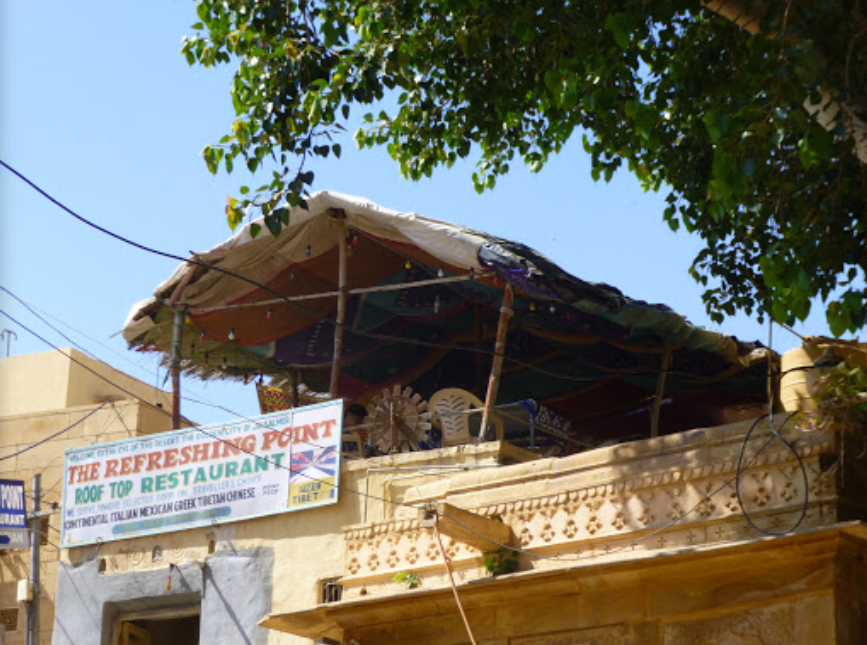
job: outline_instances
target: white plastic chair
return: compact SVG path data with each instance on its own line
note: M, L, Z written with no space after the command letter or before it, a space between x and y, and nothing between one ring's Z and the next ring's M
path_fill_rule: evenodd
M459 388L446 388L435 393L430 399L429 406L432 413L432 420L440 427L442 434L442 446L445 447L469 443L474 440L470 432L471 417L478 417L475 426L480 426L484 404L480 399L470 392ZM495 425L497 432L497 438L502 438L502 420L494 418L490 421Z

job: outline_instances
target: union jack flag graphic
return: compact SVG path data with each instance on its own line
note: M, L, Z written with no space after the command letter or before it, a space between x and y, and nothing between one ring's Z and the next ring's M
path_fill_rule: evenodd
M338 463L338 453L334 447L323 447L305 451L292 452L290 463L290 483L294 485L323 479L335 476Z

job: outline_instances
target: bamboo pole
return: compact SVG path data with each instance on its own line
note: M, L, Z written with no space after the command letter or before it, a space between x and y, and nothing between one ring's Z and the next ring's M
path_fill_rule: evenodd
M299 407L300 401L299 391L300 379L300 370L297 366L292 368L291 374L292 378L291 383L292 407L295 408Z
M172 390L172 429L180 429L181 418L180 409L180 375L181 351L183 334L184 312L177 308L174 313L174 321L172 343L172 359L171 368Z
M651 416L651 437L657 437L659 434L659 417L666 378L671 359L672 351L671 346L666 344L655 391Z
M330 291L311 294L292 296L238 304L199 308L195 309L195 313L199 314L219 311L276 305L290 302L328 298L339 296L340 291ZM436 278L405 283L351 289L345 292L349 295L361 295L369 293L396 291L435 285L469 281L473 279L468 276L450 276L441 278Z
M511 285L507 284L505 289L499 317L493 361L487 391L479 437L479 443L485 441L486 431L496 403L505 350L506 339L509 321L513 314L511 307L513 300L513 291ZM503 440L498 435L497 440Z
M329 213L337 228L337 232L339 255L337 303L336 321L334 333L334 345L330 387L329 392L332 399L337 398L338 394L338 385L340 373L340 361L342 353L347 295L346 282L347 260L347 241L346 237L345 212L338 210L334 210Z

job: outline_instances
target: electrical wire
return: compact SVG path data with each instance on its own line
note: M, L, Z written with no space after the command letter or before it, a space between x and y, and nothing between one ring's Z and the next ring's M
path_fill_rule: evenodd
M800 515L792 527L784 531L773 531L761 528L753 521L742 500L740 485L741 469L744 453L749 438L755 427L755 423L750 429L742 445L737 464L735 483L735 489L739 505L746 520L753 529L765 535L772 536L779 536L784 535L797 529L806 517L808 496L808 478L805 466L801 457L793 445L780 434L774 422L774 404L776 389L776 383L773 377L773 371L769 353L767 381L768 385L768 411L769 424L773 434L773 438L779 440L789 450L794 454L798 461L803 479L805 494L805 501ZM769 318L768 344L769 350L773 343L773 318Z
M766 414L755 420L745 437L742 445L735 476L726 481L714 490L707 493L694 505L669 522L622 546L608 551L609 554L632 548L648 539L665 531L683 521L706 501L725 488L735 484L740 506L747 520L753 528L765 534L777 536L794 531L802 522L806 515L809 501L806 487L801 516L793 527L782 533L770 532L758 527L745 511L739 490L739 481L742 471L747 470L770 443L775 439L780 439L796 455L804 477L807 483L806 468L794 445L781 437L775 428L771 436L750 459L744 467L742 461L749 439ZM537 559L560 561L583 561L592 556L580 556L571 558L556 556L545 556L517 547L501 543L479 532L446 513L444 515L464 528L500 547ZM1 313L27 331L108 383L143 403L166 414L170 413L130 392L66 354L0 308ZM396 506L417 510L424 509L423 505L410 504L380 497L340 485L324 482L328 485L342 491ZM290 468L235 445L201 428L190 428L186 432L200 432L218 441L231 445L240 451L290 472ZM784 421L784 425L791 419L793 415ZM38 443L44 443L52 438L48 438Z
M65 334L47 321L27 303L3 285L0 285L0 289L17 301L39 320L58 334L65 340L84 353L94 358L95 358L90 352L70 338Z
M0 457L0 462L10 459L27 452L47 442L56 438L74 428L108 404L106 400L83 417L65 428L12 454Z
M325 316L319 314L295 301L291 300L281 293L263 284L239 274L214 265L162 251L134 241L97 224L80 215L56 199L25 176L0 158L0 164L41 195L61 209L79 221L108 236L140 250L187 264L215 271L250 284L271 294L293 306L336 327L338 323ZM493 356L494 352L472 348L456 348L450 345L443 345L379 334L373 334L369 332L351 332L361 336L401 343L437 347L447 349L459 349ZM744 508L740 496L739 482L743 456L747 441L745 439L739 459L737 472L734 479L739 502L747 520L756 530L771 535L781 535L796 529L802 522L806 514L807 503L806 498L801 516L794 526L784 533L769 532L756 526ZM774 437L782 441L797 457L806 482L806 471L802 460L793 446L783 438L774 429ZM556 375L546 370L540 370L536 366L506 358L530 370L542 371L569 380L580 380L566 375ZM115 385L119 389L149 405L168 414L165 410L148 402L120 387ZM4 311L0 310L5 315L28 331L47 342ZM379 499L362 492L335 486L344 490L375 499ZM230 443L199 428L192 429L201 432L225 443ZM275 463L250 451L242 450L256 457L270 463ZM419 507L381 499L393 504L415 508ZM728 481L723 487L729 485ZM95 374L94 370L88 370ZM753 425L752 431L757 424Z
M444 548L440 532L436 522L433 526L440 552L442 556L456 602L472 645L477 645L474 635L465 612L457 587L448 557Z
M757 424L753 424L749 430L742 444L738 459L735 477L735 490L739 506L746 520L753 529L760 533L770 536L781 536L794 531L801 525L807 515L809 496L809 485L807 471L802 458L792 443L786 440L773 425L771 420L772 435L768 441L776 439L783 443L794 455L798 461L804 484L804 501L799 517L791 527L782 531L773 531L759 527L749 514L742 499L740 483L743 470L742 466L744 455L749 439Z
M666 523L635 539L619 547L606 551L607 555L631 549L651 538L679 524L694 512L703 504L725 488L733 486L738 481L740 471L748 469L765 449L773 442L776 437L774 433L760 446L758 450L738 472L719 486L706 494L694 505ZM572 562L585 561L596 556L592 554L572 557L558 556L548 556L500 542L488 536L461 522L459 518L444 513L443 515L463 528L501 548L538 560L547 560L561 562ZM754 421L742 444L742 453L752 433L758 425L767 415L762 415ZM805 497L803 505L803 515L805 515L808 507L808 491L805 487ZM803 472L807 476L803 462L798 455ZM785 533L795 530L801 521L796 525ZM784 425L795 415L790 415L783 424ZM751 526L762 532L763 531L750 522ZM740 509L744 510L741 504Z
M779 437L777 432L762 445L757 453L743 466L742 462L745 449L749 438L765 415L756 419L743 443L737 471L735 476L725 482L719 487L706 495L695 505L676 518L632 542L611 552L615 552L632 547L658 534L679 523L693 512L705 501L721 490L733 483L739 483L740 473L748 468L765 448L776 438L783 440L786 446L797 455L804 477L806 477L806 471L803 462L792 444ZM171 414L161 407L154 405L103 376L61 350L0 308L0 312L25 330L70 359L110 384L148 406L165 414ZM371 499L397 506L419 510L422 506L404 503L384 498L340 485L325 483L338 489L367 499ZM185 432L200 432L220 442L229 444L252 456L288 471L292 472L290 468L259 455L254 452L240 448L221 438L197 426ZM563 561L584 560L584 557L574 558L551 557L539 555L526 550L499 543L486 536L482 536L501 547L525 554L530 557ZM805 498L801 520L790 531L798 527L806 514L808 500ZM751 520L747 515L748 520L753 527L762 532ZM449 518L454 521L463 526L456 518ZM473 532L478 533L469 527L464 527ZM743 510L742 502L739 495L739 501ZM312 477L305 477L312 480Z
M340 323L307 307L266 285L237 273L193 258L187 258L142 244L123 236L93 222L72 210L13 167L0 158L0 164L42 196L80 222L116 240L148 253L175 260L188 265L202 267L242 281L266 292L307 314L335 327L347 328L347 323ZM358 336L392 343L468 352L493 357L496 353L491 350L434 343L371 332L355 331L349 328L349 332ZM588 377L574 377L570 375L559 374L504 355L506 361L532 371L568 381L582 382L598 380L598 376ZM669 374L680 374L684 377L700 381L716 381L718 377L694 375L687 373L669 372ZM635 375L656 373L655 369L630 373Z
M337 490L401 507L419 510L421 506L400 502L377 496L350 488L343 485L319 480L300 472L295 472L289 467L241 447L198 426L190 428L175 430L179 434L198 432L220 442L231 446L235 449L281 469L309 480L320 482ZM151 408L167 415L171 415L171 413L128 390L92 369L60 349L2 309L0 309L0 314L4 315L26 331L96 376L121 391ZM253 420L250 421L261 427L271 428Z

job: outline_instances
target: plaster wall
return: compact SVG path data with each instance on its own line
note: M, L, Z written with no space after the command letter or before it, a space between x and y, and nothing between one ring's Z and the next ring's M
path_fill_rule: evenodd
M61 409L66 406L69 372L69 360L56 352L42 352L42 353L9 357L0 360L0 417L19 414Z
M57 351L0 359L0 478L23 480L28 498L28 511L32 510L32 481L35 474L41 474L42 510L62 502L64 452L72 448L127 439L135 436L170 430L170 416L110 388L106 383L75 364ZM55 587L59 564L60 510L42 520L47 526L40 552L40 645L50 643L57 596ZM18 609L17 625L5 634L4 645L19 645L25 642L25 605L16 601L16 581L30 577L30 554L28 549L0 550L0 609ZM168 395L117 371L74 350L63 350L78 360L138 395L168 401ZM97 404L94 400L105 395L110 399Z
M205 585L197 593L202 593L202 643L243 643L277 645L309 645L310 639L255 626L271 611L311 608L321 603L321 582L344 575L344 526L359 523L365 518L381 520L394 516L406 481L421 485L449 476L440 469L423 470L437 453L413 453L344 463L341 472L341 490L337 504L302 511L106 543L66 550L66 562L61 573L60 601L53 645L104 643L90 640L74 641L62 634L110 633L113 614L100 613L95 607L127 603L132 596L158 607L170 602L178 591L164 589L172 565L185 567L184 563L206 563ZM438 453L437 466L452 465L495 467L502 456L502 446L492 444L477 449L452 448ZM210 625L212 610L228 614L240 612L238 605L251 611L249 618L241 619L237 639L206 640L205 625ZM208 574L218 582L240 558L247 558L237 571L233 581L211 589ZM205 603L214 594L221 594L226 606ZM157 582L141 587L146 579ZM90 588L100 590L88 597ZM227 635L228 624L219 632Z
M99 572L100 558L87 560L77 565L65 564L61 566L58 579L58 593L63 599L55 615L53 645L111 645L114 629L119 620L141 616L191 612L200 614L200 645L220 645L230 643L242 645L266 645L269 631L256 625L270 604L269 592L272 586L273 551L259 548L245 551L224 551L199 560L178 565L167 572L163 570L131 571L109 576Z
M138 396L152 404L161 403L167 410L170 403L169 395L100 361L95 360L72 348L66 348L59 351L51 351L5 358L0 361L0 417L60 410L65 408L91 405L107 398L120 399L132 399Z

